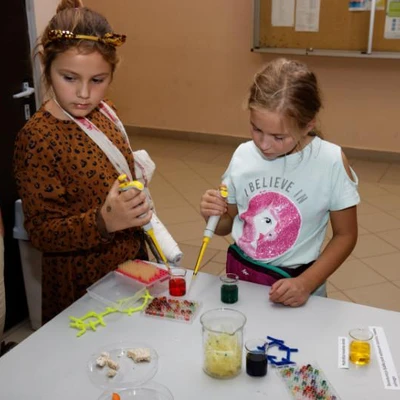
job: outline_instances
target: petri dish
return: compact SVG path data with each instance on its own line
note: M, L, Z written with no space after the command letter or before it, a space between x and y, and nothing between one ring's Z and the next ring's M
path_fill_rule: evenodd
M113 393L117 393L120 397L120 400L132 400L130 399L139 400L175 400L172 394L168 388L160 384L153 381L142 386L134 388L126 389L121 390L112 392L113 391L108 391L104 393L100 396L98 400L111 400Z
M96 386L105 389L116 390L120 389L133 388L144 384L154 377L158 369L158 354L152 347L145 343L139 342L120 342L108 345L102 347L90 356L87 365L87 369L90 380ZM108 366L100 367L97 364L97 359L103 352L107 352L112 360L120 365L114 378L107 375L110 368ZM126 355L130 349L147 348L150 353L150 361L146 361L136 363Z

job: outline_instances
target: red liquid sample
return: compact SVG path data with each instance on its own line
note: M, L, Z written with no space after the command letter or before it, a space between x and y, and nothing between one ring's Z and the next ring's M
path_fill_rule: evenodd
M178 277L176 278L171 278L169 282L169 294L172 296L184 296L186 293L186 280L183 278Z

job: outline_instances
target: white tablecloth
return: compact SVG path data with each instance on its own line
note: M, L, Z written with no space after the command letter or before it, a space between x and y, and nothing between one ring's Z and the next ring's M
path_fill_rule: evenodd
M159 354L158 371L152 380L168 387L176 400L225 399L267 399L282 400L292 398L271 365L265 378L252 378L246 374L244 357L242 373L235 378L227 380L212 379L202 371L202 332L199 315L206 310L221 307L219 278L200 272L189 297L203 303L199 314L192 324L157 319L137 314L130 316L119 314L106 317L107 327L99 327L96 332L89 331L79 338L75 329L69 328L69 316L81 317L99 304L86 295L0 359L0 398L6 400L71 400L97 399L103 390L93 385L88 377L87 365L90 356L104 346L120 341L144 342L150 344ZM400 371L400 313L334 300L316 297L311 298L304 307L292 308L271 304L268 299L268 287L240 282L239 301L231 307L244 313L248 317L244 330L244 339L270 336L284 340L287 345L300 350L291 357L298 363L309 363L318 365L343 400L400 400L400 391L384 389L375 353L369 366L358 368L351 364L348 370L338 369L337 336L346 336L350 328L361 326L382 326L386 334L397 370Z

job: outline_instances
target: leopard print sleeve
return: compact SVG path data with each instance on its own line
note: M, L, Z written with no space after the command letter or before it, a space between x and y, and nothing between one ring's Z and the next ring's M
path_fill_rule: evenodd
M44 131L42 126L35 126L31 124L20 132L15 143L14 162L14 171L18 191L21 198L25 217L25 226L33 246L44 252L66 252L89 249L105 241L97 226L97 213L105 198L110 187L109 182L102 182L100 191L88 176L93 175L93 170L84 167L87 162L87 154L83 158L78 154L74 155L74 149L80 149L79 144L68 143L72 134L73 140L77 140L75 132L68 134L62 134L58 128L49 127ZM96 175L102 175L95 167ZM74 131L75 127L65 124Z

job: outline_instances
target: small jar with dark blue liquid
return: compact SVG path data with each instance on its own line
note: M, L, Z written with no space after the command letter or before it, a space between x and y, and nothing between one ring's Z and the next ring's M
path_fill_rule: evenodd
M268 360L267 359L267 345L264 340L260 339L253 339L246 341L245 345L246 355L246 372L249 376L258 377L264 377L267 373Z

